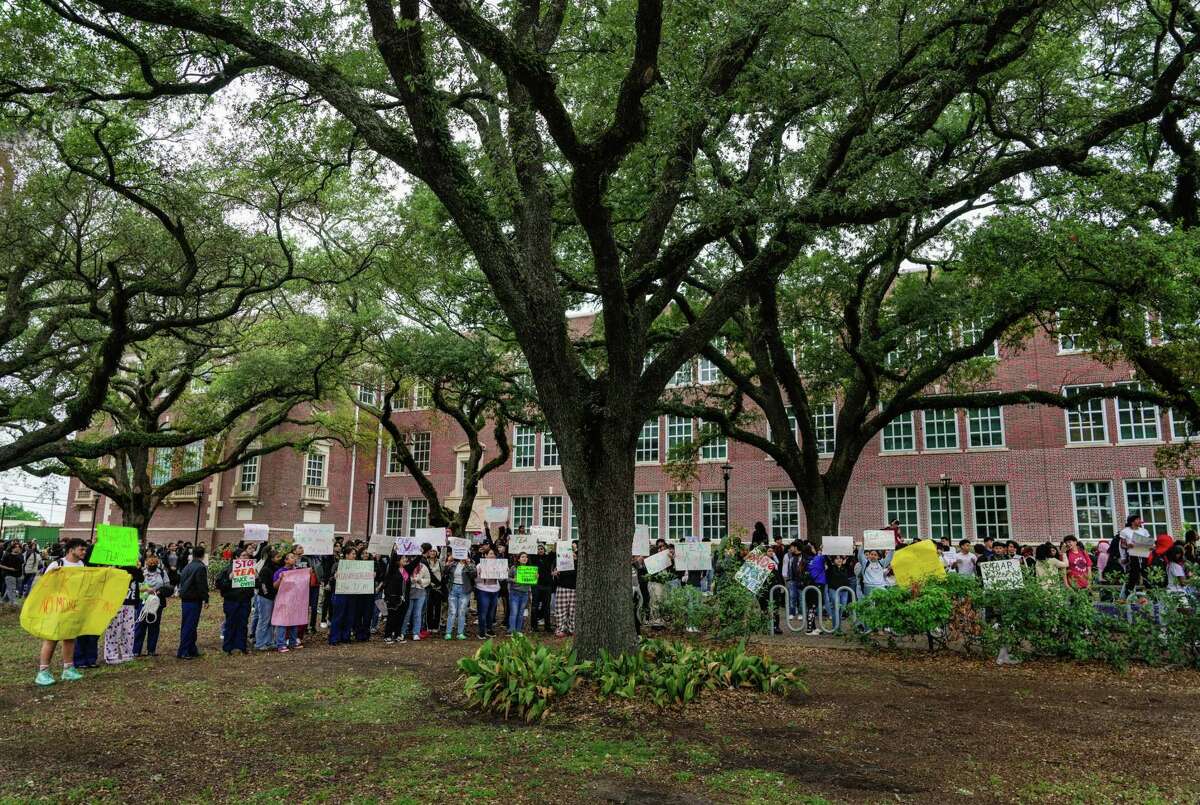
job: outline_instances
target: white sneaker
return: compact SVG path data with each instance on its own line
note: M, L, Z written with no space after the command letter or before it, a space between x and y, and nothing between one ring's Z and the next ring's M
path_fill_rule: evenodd
M328 622L323 622L319 625L321 629L328 629L329 625Z
M818 636L822 633L819 630L815 629L811 630L806 633L809 636Z
M420 641L421 639L420 635L418 634L412 637L413 642L414 641Z

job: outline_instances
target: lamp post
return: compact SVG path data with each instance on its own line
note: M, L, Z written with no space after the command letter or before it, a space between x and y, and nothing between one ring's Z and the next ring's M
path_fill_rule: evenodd
M951 527L950 498L949 493L949 489L951 485L951 480L948 474L944 472L940 474L943 502L943 527L946 538L952 540Z
M375 484L372 480L366 483L368 500L367 503L367 516L366 539L369 544L372 534L372 512L373 498L375 490Z
M0 499L0 540L3 540L4 527L7 510L7 506L9 502L8 498Z
M98 494L93 494L93 514L91 521L89 537L89 542L94 542L96 525L96 521L100 513L100 502L103 498Z
M726 463L721 466L724 486L724 532L726 538L730 532L729 526L730 510L729 488L731 472L733 468L730 464Z

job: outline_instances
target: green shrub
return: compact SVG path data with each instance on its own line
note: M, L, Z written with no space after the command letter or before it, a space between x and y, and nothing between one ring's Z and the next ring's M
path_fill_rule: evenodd
M459 659L457 666L465 676L465 691L471 704L483 710L501 714L506 718L515 713L529 722L546 717L553 701L566 695L575 686L580 670L586 665L577 662L575 654L540 644L535 646L524 636L518 634L503 642L489 640L471 657Z
M768 625L768 618L755 596L738 583L731 580L717 588L716 592L707 596L695 587L685 586L670 589L659 606L659 612L667 626L676 631L683 631L690 626L721 640L731 640L765 632Z
M226 560L218 558L212 558L208 565L208 580L210 589L215 589L216 578L230 565L230 560Z
M688 585L669 587L659 606L659 614L668 627L677 631L682 631L688 627L699 628L711 616L707 611L709 606L699 588Z

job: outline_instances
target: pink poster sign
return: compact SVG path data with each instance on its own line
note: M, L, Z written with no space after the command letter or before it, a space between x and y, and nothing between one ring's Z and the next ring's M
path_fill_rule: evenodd
M310 569L305 568L284 572L276 596L271 616L271 624L277 626L296 626L308 624Z

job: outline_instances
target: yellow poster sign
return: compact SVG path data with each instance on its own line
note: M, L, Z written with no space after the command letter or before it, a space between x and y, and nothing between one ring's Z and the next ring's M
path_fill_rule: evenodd
M897 550L893 556L891 565L897 584L902 587L907 587L913 583L928 578L943 578L946 574L945 568L938 551L936 543L931 540L922 540L914 544Z
M20 617L21 626L33 636L50 640L72 639L80 635L99 635L103 633L125 599L132 578L127 572L112 568L84 567L66 567L47 573L35 583L23 606Z

